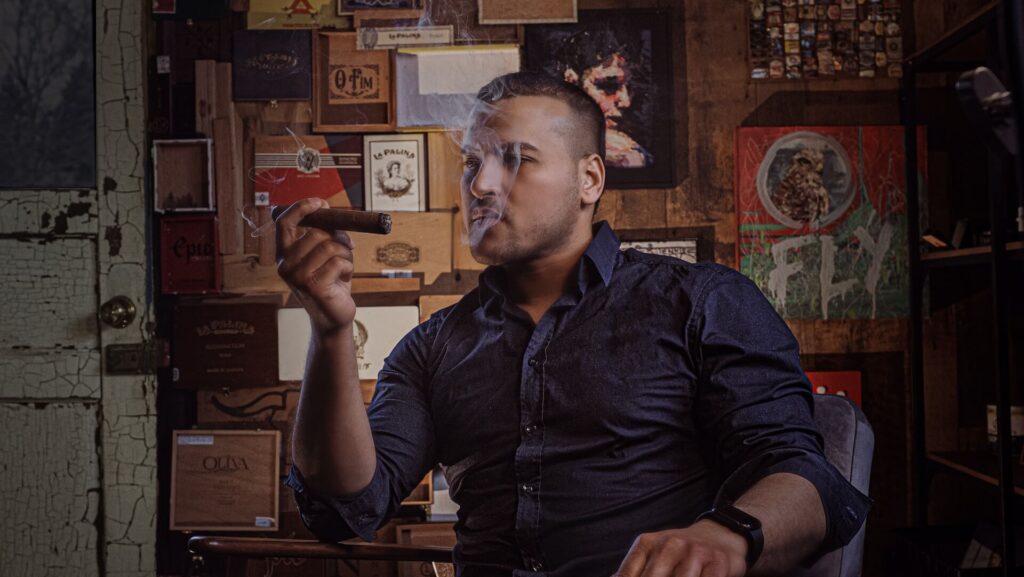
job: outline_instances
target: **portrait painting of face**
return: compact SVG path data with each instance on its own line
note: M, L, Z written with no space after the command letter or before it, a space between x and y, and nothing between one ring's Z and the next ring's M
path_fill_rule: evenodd
M578 86L598 103L605 117L606 162L609 187L629 188L657 184L670 185L673 177L671 90L669 79L671 46L669 41L666 15L656 11L631 10L628 17L616 17L617 11L580 11L579 23L532 26L527 29L526 50L526 69L545 73Z

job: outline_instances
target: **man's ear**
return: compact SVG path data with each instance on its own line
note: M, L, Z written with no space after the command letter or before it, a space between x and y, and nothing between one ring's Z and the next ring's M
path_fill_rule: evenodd
M584 207L596 204L602 196L605 185L606 172L604 163L600 156L596 154L592 154L580 160L580 195L581 203Z

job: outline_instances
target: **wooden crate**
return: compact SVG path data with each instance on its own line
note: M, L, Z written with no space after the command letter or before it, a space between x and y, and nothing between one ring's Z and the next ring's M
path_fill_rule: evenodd
M280 475L279 456L281 437L277 431L207 430L177 430L172 435L172 463L170 497L170 530L232 531L276 531L279 527L279 499Z
M453 547L456 543L456 537L452 523L426 523L420 524L400 525L396 527L398 543L405 545ZM398 577L420 577L424 575L433 575L433 569L430 562L403 562L398 564Z
M359 273L380 273L386 270L405 270L424 273L424 284L433 284L439 276L452 271L452 260L451 213L437 212L416 213L408 212L396 212L392 214L393 227L390 235L380 235L361 233L351 233L355 246L354 257L355 271Z

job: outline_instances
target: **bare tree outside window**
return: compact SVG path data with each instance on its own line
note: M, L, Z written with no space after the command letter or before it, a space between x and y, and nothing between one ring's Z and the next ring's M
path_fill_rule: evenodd
M96 136L93 2L79 0L6 0L0 4L0 188L15 189L58 188L96 188Z

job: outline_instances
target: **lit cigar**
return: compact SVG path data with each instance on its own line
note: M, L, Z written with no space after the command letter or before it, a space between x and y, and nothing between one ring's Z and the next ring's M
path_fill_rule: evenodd
M328 231L338 230L386 235L390 233L392 223L390 214L385 213L331 208L322 208L306 215L299 223L299 226L319 228ZM275 206L271 212L272 218L275 222L289 206Z

